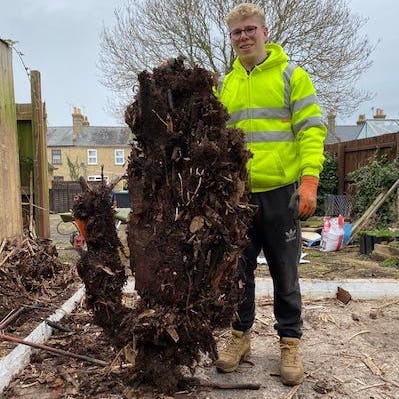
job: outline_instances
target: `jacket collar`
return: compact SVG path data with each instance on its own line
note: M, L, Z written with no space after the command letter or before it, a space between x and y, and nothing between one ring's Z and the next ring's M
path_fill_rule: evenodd
M264 61L257 65L252 69L251 73L256 70L261 71L269 69L284 63L288 61L288 57L281 46L275 43L269 43L264 46L268 55L268 57ZM247 71L242 65L238 57L237 57L233 64L233 69L237 72L246 76L248 75Z

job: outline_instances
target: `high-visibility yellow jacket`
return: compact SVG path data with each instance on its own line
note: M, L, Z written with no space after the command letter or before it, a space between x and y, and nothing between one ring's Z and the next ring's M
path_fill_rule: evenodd
M255 67L248 73L237 58L233 65L233 70L223 78L216 94L231 116L226 126L240 128L244 131L248 147L253 156L248 162L250 192L263 192L293 183L305 175L319 177L324 160L323 145L326 134L326 127L322 120L322 115L317 99L314 87L308 74L301 67L288 62L288 58L279 44L266 44L267 59Z

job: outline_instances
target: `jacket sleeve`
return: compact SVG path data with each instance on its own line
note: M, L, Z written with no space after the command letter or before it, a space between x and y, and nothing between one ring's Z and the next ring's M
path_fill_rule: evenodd
M290 84L291 88L290 106L292 113L292 125L293 131L297 140L300 159L300 177L305 175L318 177L323 167L324 157L324 142L327 130L322 118L322 114L313 84L308 74L301 67L297 67L292 76Z

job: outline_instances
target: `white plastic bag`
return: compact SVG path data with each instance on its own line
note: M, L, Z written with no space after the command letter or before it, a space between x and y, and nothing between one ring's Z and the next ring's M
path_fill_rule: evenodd
M324 225L322 230L322 234L320 247L321 251L325 251L329 252L334 251L339 251L343 247L344 235L344 218L341 214L337 217L324 217Z

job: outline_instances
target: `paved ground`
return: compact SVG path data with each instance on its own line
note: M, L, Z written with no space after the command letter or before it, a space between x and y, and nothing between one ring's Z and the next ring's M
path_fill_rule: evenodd
M69 243L69 234L60 234L57 230L57 225L62 222L62 220L59 214L50 214L50 238L56 243ZM70 230L69 229L69 225L65 224L66 229Z
M60 234L57 230L57 226L62 220L59 214L50 214L50 237L54 244L55 244L61 261L74 263L78 258L78 254L73 248L70 242L70 233L64 234ZM118 234L123 244L126 245L126 224L121 224L118 229ZM73 225L71 231L75 231ZM67 226L69 230L71 226Z

